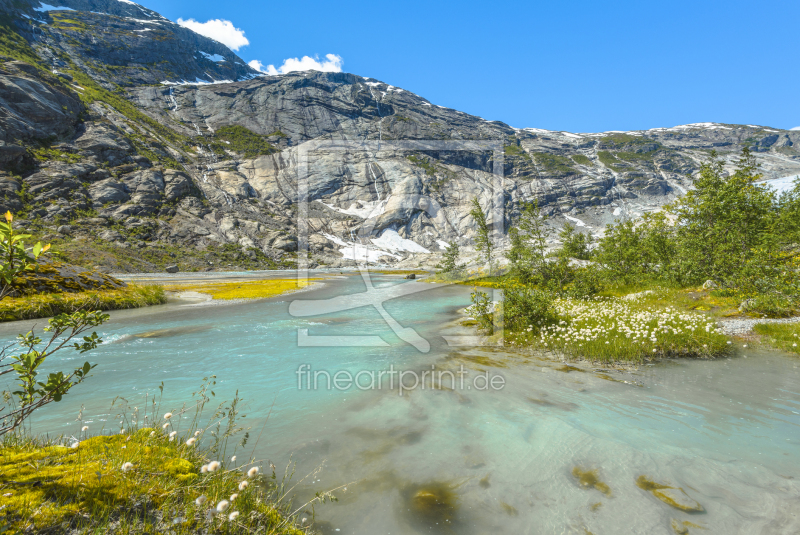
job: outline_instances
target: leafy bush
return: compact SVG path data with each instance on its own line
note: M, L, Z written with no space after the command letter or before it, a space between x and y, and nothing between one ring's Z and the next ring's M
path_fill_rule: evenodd
M545 326L550 325L558 321L558 316L553 306L553 299L550 293L540 289L513 281L504 284L503 313L505 327L510 330L519 332L524 330L537 332Z

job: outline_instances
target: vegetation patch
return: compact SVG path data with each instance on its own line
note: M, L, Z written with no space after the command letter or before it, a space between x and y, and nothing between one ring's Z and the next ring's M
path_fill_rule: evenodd
M600 139L599 147L605 149L621 149L625 147L629 147L639 145L649 145L657 142L644 136L637 136L625 133L618 133L605 136Z
M49 317L64 313L70 314L80 310L111 310L135 308L166 303L164 289L158 285L139 285L131 284L124 288L113 290L92 291L72 293L50 293L29 295L20 297L8 297L0 301L0 321L11 321Z
M770 345L779 349L797 354L800 354L800 323L761 323L754 326L753 330L758 334L762 336L762 340L766 342Z
M267 136L263 136L255 133L245 127L237 125L232 125L219 128L215 131L214 140L210 145L212 150L220 157L227 157L225 150L230 150L242 154L244 158L251 159L263 155L271 154L278 151L267 139Z
M572 155L572 158L577 164L587 166L592 166L593 164L592 160L586 156L582 154L575 154L577 155Z
M209 466L208 452L193 445L203 436L205 430L198 430L196 439L192 429L179 435L169 424L165 430L146 428L114 435L84 438L85 431L68 446L15 436L7 437L0 446L0 482L3 488L0 505L4 512L5 528L13 532L65 532L72 531L105 532L113 527L125 533L184 533L211 532L244 533L301 534L287 507L280 502L280 486L256 473L248 478L248 468L230 464L210 472L201 472L201 465Z
M238 299L254 299L271 297L299 290L308 286L310 282L322 280L317 278L309 279L305 282L300 282L295 278L289 279L277 279L223 283L193 284L181 285L177 284L164 286L164 290L174 292L195 291L211 295L213 299L225 300Z
M533 154L536 164L542 168L546 172L550 174L568 175L578 173L572 166L572 160L568 157L542 152L535 152Z
M621 162L611 153L607 151L597 151L598 158L602 164L611 169L616 171L620 171L625 170L620 167Z

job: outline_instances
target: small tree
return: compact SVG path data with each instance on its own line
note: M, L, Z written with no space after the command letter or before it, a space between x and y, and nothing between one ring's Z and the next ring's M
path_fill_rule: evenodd
M96 332L82 338L82 342L71 342L91 328L100 325L110 318L102 312L79 311L72 314L62 314L51 319L44 331L50 333L49 339L42 348L42 340L31 331L24 335L19 335L17 344L23 352L11 355L5 353L11 346L0 349L0 376L14 373L20 390L4 394L5 405L0 406L0 436L21 426L34 411L52 402L59 402L70 389L85 380L93 366L88 362L68 373L56 372L50 373L44 382L38 380L39 368L49 356L70 345L81 353L94 349L102 342ZM25 248L24 239L31 236L15 233L13 227L13 216L8 211L5 215L5 223L0 223L0 277L2 281L0 300L12 291L15 278L23 272L35 269L37 259L49 250L49 245L43 246L39 243L29 250Z
M492 266L492 255L494 247L491 238L491 230L488 221L487 215L481 207L477 197L472 199L473 208L469 212L477 224L477 234L475 241L476 250L483 255L485 261L488 265L490 276L493 271Z
M509 230L509 235L511 246L508 256L512 269L519 278L524 282L531 280L536 273L541 274L547 267L546 243L551 231L545 224L547 216L540 213L537 200L531 203L524 203L517 224Z
M586 233L578 232L575 226L567 222L559 233L559 237L562 242L562 246L558 253L559 256L563 256L569 258L574 258L582 260L589 260L592 255L589 248L592 243L592 238L590 234Z
M31 235L14 233L13 224L13 215L9 212L5 213L5 222L0 221L0 258L2 263L0 267L0 299L6 298L13 290L13 284L17 276L26 271L35 270L37 260L41 255L49 250L50 244L42 246L41 242L37 242L31 249L26 249L24 241Z
M460 256L460 249L457 243L454 241L445 248L444 258L441 263L436 265L435 267L441 270L442 273L459 273L464 267L463 265L459 265L458 263Z

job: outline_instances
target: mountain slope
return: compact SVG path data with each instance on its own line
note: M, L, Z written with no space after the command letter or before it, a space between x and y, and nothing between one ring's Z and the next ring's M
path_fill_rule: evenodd
M504 143L504 228L511 226L522 202L537 199L557 227L567 219L596 234L607 222L657 209L691 187L691 176L714 149L732 163L745 145L757 152L767 178L800 174L800 132L748 125L697 124L635 132L585 134L514 128L433 104L422 97L376 80L345 73L294 73L278 76L258 76L225 46L172 23L148 9L120 0L51 0L73 11L39 11L39 2L0 2L6 12L0 62L0 194L5 208L21 212L28 230L63 241L73 260L127 270L155 270L177 260L187 269L208 269L227 264L252 267L283 265L294 260L297 243L297 158L299 145L314 140L490 140ZM433 264L447 241L469 246L474 231L468 203L477 195L486 206L491 192L492 154L473 151L318 151L309 162L309 243L314 262L335 266L351 263L353 256L404 265ZM174 85L177 81L239 80L228 84Z

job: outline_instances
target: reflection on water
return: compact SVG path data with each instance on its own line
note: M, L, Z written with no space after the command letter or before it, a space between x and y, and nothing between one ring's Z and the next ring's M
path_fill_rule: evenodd
M316 492L336 488L339 501L316 508L319 530L331 534L496 533L692 534L800 533L800 376L797 357L757 351L718 361L675 361L628 371L586 369L495 348L449 349L440 334L460 328L456 311L469 303L469 287L451 287L388 301L385 308L404 326L411 326L432 343L431 353L423 354L397 338L371 306L320 317L292 318L283 299L230 306L157 309L116 314L100 335L110 343L89 355L98 365L90 382L35 418L34 429L75 433L81 403L85 405L84 417L107 421L110 401L119 394L131 401L165 383L165 411L187 400L205 375L218 375L217 398L229 400L237 389L249 400L248 419L256 430L266 427L255 457L279 464L297 460L296 474L310 474L322 463L323 470L297 487L297 502L302 503ZM301 364L313 364L314 370L384 370L389 368L453 370L462 365L473 373L487 370L505 377L505 389L484 391L432 383L399 397L397 390L298 390L296 371ZM297 328L309 329L311 335L379 335L391 345L387 348L298 348ZM365 290L358 276L302 295L318 299ZM16 327L3 326L8 340Z

